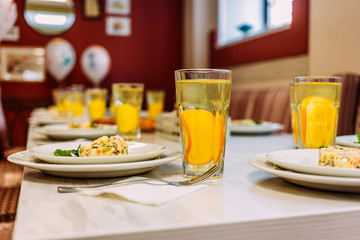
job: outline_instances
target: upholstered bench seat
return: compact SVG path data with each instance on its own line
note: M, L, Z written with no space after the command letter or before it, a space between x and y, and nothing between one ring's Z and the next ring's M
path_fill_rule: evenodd
M256 90L258 89L243 90L239 89L232 91L231 95L229 115L233 120L238 119L254 119L260 121L268 121L282 124L284 127L283 132L291 132L290 98L289 93L289 88L285 87L281 87L275 88Z

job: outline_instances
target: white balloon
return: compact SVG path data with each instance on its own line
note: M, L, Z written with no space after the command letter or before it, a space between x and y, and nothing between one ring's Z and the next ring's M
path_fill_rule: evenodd
M0 23L2 23L5 18L6 17L8 12L9 12L10 6L13 2L13 0L1 0L0 3Z
M16 21L18 15L17 11L17 7L16 3L10 0L1 0L0 3L0 41L2 37L2 36L6 35L7 32L12 28Z
M99 45L90 45L83 53L81 59L81 63L82 69L84 73L96 87L98 87L100 83L105 77L108 73L110 69L111 61L110 56L105 48Z
M46 46L46 61L47 69L52 76L59 82L63 81L66 77L72 70L75 64L76 58L74 49L71 44L67 41L61 38L53 38Z

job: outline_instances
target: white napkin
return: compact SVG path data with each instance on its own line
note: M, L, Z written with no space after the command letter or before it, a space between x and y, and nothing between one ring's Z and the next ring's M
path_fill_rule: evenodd
M205 184L200 184L188 186L174 186L161 183L157 181L153 181L157 185L152 185L144 183L134 183L127 185L123 185L98 189L90 189L81 191L81 194L89 196L98 196L112 198L129 201L141 204L150 205L159 205L164 204L194 192L204 189L209 186ZM132 177L125 180L139 179L143 177Z

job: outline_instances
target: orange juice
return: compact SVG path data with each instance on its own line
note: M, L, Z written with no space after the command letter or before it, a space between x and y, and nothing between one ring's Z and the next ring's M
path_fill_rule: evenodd
M227 79L181 79L179 75L176 81L176 98L179 108L180 130L183 158L184 176L191 177L201 174L216 164L219 164L223 166L225 154L226 136L227 123L229 108L231 84L231 71ZM222 177L223 171L222 169L215 177Z
M86 92L88 110L89 116L91 121L94 121L103 119L106 113L107 109L106 105L107 95L107 89L94 88L92 89L88 89Z
M336 136L338 117L338 111L339 113L342 85L342 79L337 77L311 77L309 78L295 78L295 100L297 119L298 124L299 144L299 148L318 148L322 146L334 145Z
M52 93L54 102L56 107L57 113L60 116L66 116L68 115L68 111L67 113L64 103L65 97L65 91L64 89L56 88L58 89L53 89Z
M154 119L163 112L164 104L165 92L160 90L148 90L146 93L147 106L148 110L149 117L150 119Z
M293 144L294 148L298 148L298 131L297 114L295 101L294 84L292 81L290 84L290 107L291 119L291 123L293 135Z
M113 85L113 98L115 110L116 121L119 133L123 137L125 141L136 141L140 139L140 113L142 104L143 96L144 84L138 83L117 83Z
M80 117L83 115L84 111L84 99L83 92L80 90L67 90L65 94L65 98L63 104L67 112L70 112L72 117L77 118L75 117Z

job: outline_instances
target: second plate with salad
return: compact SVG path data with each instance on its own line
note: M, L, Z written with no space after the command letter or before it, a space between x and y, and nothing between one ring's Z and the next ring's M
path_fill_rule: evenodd
M344 135L342 136L337 136L336 139L336 144L349 147L360 148L360 135Z
M117 126L115 125L99 125L99 126L95 128L91 127L87 128L71 128L70 129L69 124L54 124L50 125L47 125L39 129L38 131L52 139L61 140L70 140L78 138L86 138L92 140L102 136L105 135L109 136L117 133Z
M231 133L244 134L266 134L282 130L284 128L282 124L264 121L257 121L250 119L243 119L241 120L233 120L231 123L230 127Z

